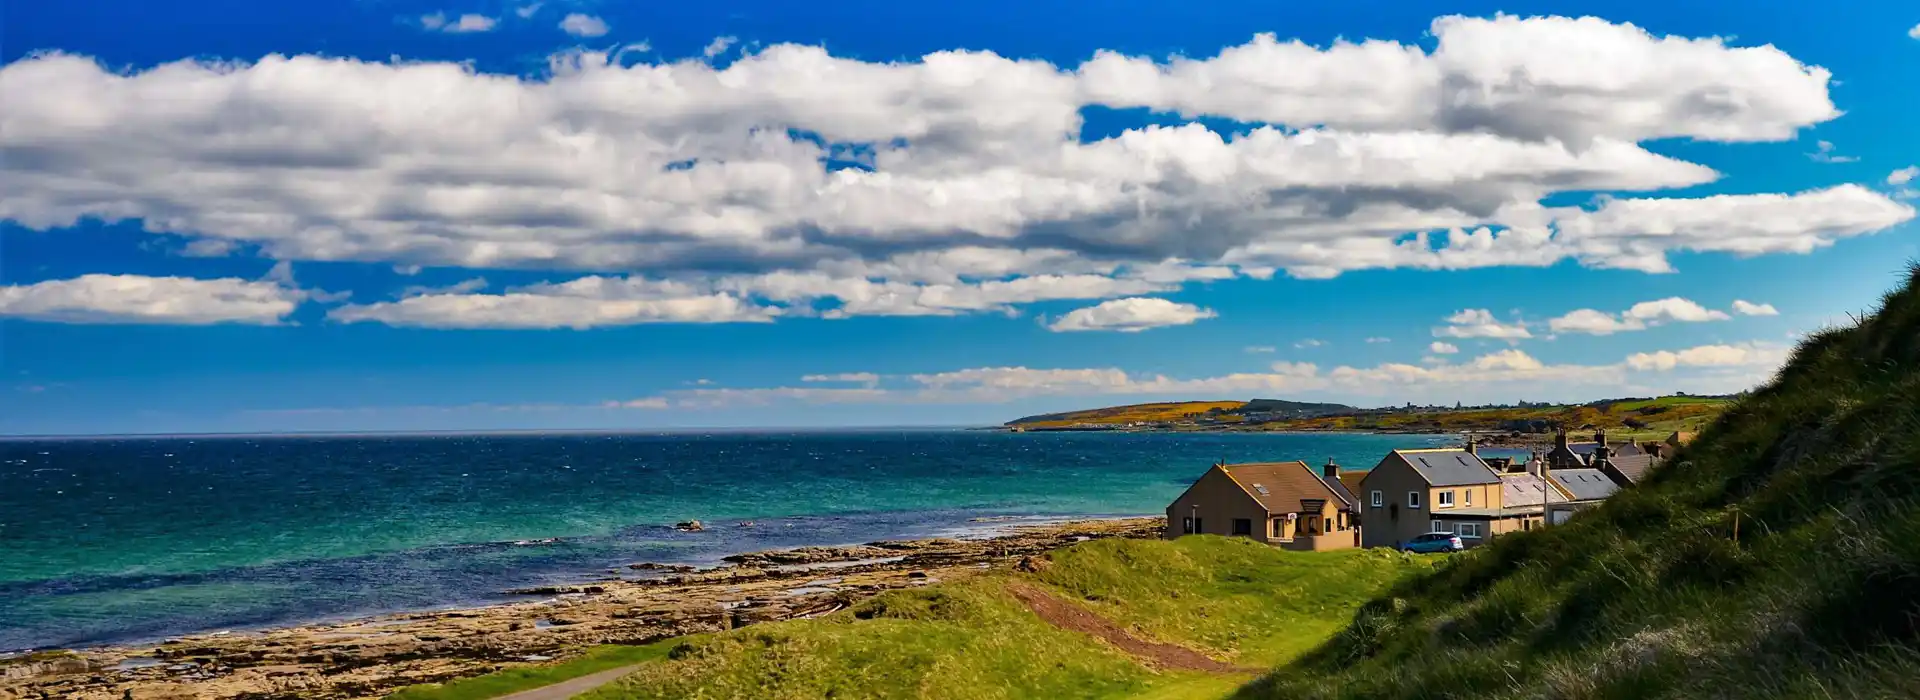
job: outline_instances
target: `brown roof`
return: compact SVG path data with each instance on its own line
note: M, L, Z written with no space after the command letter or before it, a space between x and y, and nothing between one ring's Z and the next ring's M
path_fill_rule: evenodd
M1360 485L1369 472L1366 471L1342 471L1339 475L1339 479L1349 492L1356 495L1362 493Z
M1245 491L1259 502L1271 513L1300 512L1302 500L1318 500L1346 504L1347 500L1325 483L1314 469L1301 461L1286 462L1237 464L1222 465L1222 469Z

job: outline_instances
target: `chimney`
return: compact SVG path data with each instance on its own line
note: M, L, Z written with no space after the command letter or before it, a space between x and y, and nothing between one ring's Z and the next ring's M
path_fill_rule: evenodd
M1555 437L1555 446L1558 448L1565 448L1568 444L1568 436L1564 428L1557 431Z
M1595 436L1595 442L1601 447L1606 447L1608 443L1606 435L1604 431L1596 431Z
M1477 443L1476 439L1469 435L1466 442L1465 450L1468 454L1477 455Z
M1331 457L1323 467L1323 477L1328 480L1337 480L1339 475L1340 467Z

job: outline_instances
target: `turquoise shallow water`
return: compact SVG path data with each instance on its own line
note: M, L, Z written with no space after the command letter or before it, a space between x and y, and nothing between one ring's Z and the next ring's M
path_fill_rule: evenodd
M1391 448L1435 444L1430 436L1012 433L958 430L778 433L479 435L0 440L0 601L0 650L142 639L173 634L497 600L503 588L584 576L633 561L711 562L728 552L927 535L974 527L973 517L1156 514L1211 462L1294 459L1369 467ZM722 525L704 534L676 533L667 525L688 518Z

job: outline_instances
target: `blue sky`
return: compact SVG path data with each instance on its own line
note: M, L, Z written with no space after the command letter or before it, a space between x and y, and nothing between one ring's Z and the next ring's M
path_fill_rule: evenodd
M1260 3L833 3L365 2L324 3L137 2L37 3L11 7L0 34L0 434L259 431L979 424L1050 410L1151 400L1274 397L1379 404L1575 400L1660 393L1737 391L1765 380L1800 335L1870 308L1916 254L1914 212L1920 11L1903 2L1748 7L1717 3L1351 3L1344 9Z

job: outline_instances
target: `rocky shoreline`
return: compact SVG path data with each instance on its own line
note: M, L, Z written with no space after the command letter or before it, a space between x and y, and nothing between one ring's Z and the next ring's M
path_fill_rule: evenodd
M659 577L510 590L530 600L468 609L388 615L344 622L245 632L223 632L186 636L150 646L116 646L36 653L0 660L0 698L73 698L79 700L203 698L262 700L269 698L376 698L403 686L475 676L517 664L566 658L596 644L640 643L764 622L826 615L880 592L962 577L1081 541L1111 537L1157 537L1165 526L1159 517L1019 526L992 538L879 541L861 545L753 552L726 557L727 564L709 569L641 562L629 568L661 572Z

